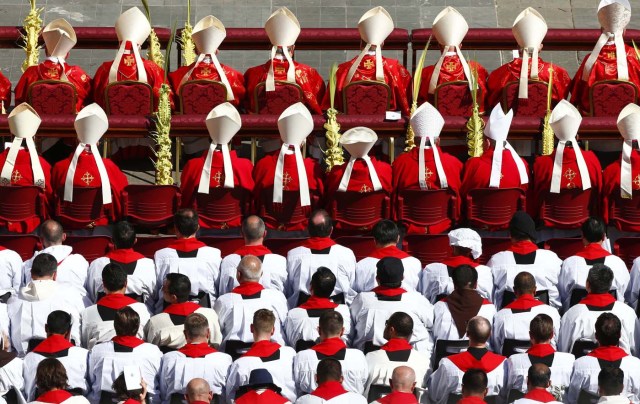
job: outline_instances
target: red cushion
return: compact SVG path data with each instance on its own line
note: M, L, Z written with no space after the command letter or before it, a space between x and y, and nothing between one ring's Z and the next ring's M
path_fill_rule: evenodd
M148 115L152 114L153 94L151 87L145 83L117 83L108 86L105 95L107 103L107 110L110 115Z
M343 94L344 98L344 109L346 114L359 115L370 115L385 114L388 108L390 95L390 88L385 84L374 82L369 83L365 82L358 82L356 83L351 83L345 87Z
M258 112L260 114L265 114L280 115L285 109L294 104L303 100L303 96L301 88L294 84L282 82L276 82L275 91L267 92L264 84L260 83L256 88L256 96Z
M29 89L29 101L31 105L39 114L45 115L76 114L76 94L75 87L69 83L63 82L40 81L32 84Z
M198 81L187 82L181 86L180 91L181 110L183 114L187 114L206 115L215 107L225 102L227 95L226 87L221 82L211 81L198 80Z
M462 116L466 117L471 116L473 107L471 92L466 81L465 82L445 83L437 87L435 93L435 106L443 116ZM481 98L480 89L478 89L479 99Z
M592 116L613 116L617 117L623 108L630 103L637 103L637 90L632 83L618 82L597 82L592 86L591 93L591 108Z
M529 82L528 87L528 99L518 99L519 86L519 82L515 81L507 84L504 90L505 91L504 96L506 100L506 107L514 110L514 114L518 116L527 116L543 118L546 114L547 98L548 91L547 84L539 82Z

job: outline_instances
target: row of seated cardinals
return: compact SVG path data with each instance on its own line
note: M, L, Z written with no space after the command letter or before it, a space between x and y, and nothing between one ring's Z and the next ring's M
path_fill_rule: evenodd
M194 212L183 211L176 215L179 240L147 259L135 252L136 234L130 224L121 221L114 230L115 251L90 263L64 244L63 228L52 220L44 225L42 236L45 248L23 263L14 251L0 250L0 267L7 276L0 279L4 302L0 304L0 330L9 337L14 352L22 359L0 372L0 381L10 372L26 384L16 386L32 400L35 394L34 369L45 357L57 357L67 369L70 389L76 389L96 400L120 372L124 359L139 361L150 393L168 395L180 390L191 378L203 373L217 394L231 400L251 369L265 366L291 401L317 387L313 377L318 360L329 356L342 362L346 390L365 395L372 384L387 384L388 373L402 362L414 368L420 388L426 385L432 403L446 403L448 393L460 394L460 378L465 369L478 367L491 374L489 395L507 395L512 388L524 392L526 369L537 360L551 367L553 384L573 404L581 389L596 394L593 382L600 367L610 366L625 370L625 396L638 397L640 376L638 321L633 307L638 305L640 259L636 259L630 275L623 261L602 248L606 227L597 219L589 219L582 229L585 249L562 261L550 250L538 249L534 242L537 236L533 220L523 212L516 213L510 223L511 247L492 256L486 266L475 262L482 251L482 239L474 230L463 228L448 233L454 257L422 268L420 261L397 250L398 228L390 221L379 222L374 230L376 249L367 257L357 262L352 251L330 240L331 219L320 211L309 221L309 232L316 236L288 252L286 259L263 247L264 223L254 216L244 222L245 246L222 259L219 249L202 244L193 236L198 224ZM437 341L469 342L472 356L435 360ZM527 353L507 352L506 344L513 340L532 344ZM190 360L218 353L209 344L226 353L200 362ZM580 344L594 350L585 356ZM196 334L194 322L206 330ZM479 321L485 331L474 332ZM208 303L195 296L208 295Z
M475 61L466 62L460 51L460 45L468 29L467 23L457 10L447 6L434 21L433 32L444 51L438 63L423 69L418 102L433 101L435 87L444 83L458 81L471 81L471 73L476 73L479 90L479 104L481 111L488 110L500 102L507 83L532 79L547 83L550 79L550 69L554 69L552 97L554 104L571 96L570 100L584 114L590 113L589 89L595 82L618 79L628 81L640 88L640 62L633 48L625 44L620 36L631 10L606 1L599 9L598 14L604 31L610 34L608 42L596 45L593 53L585 59L572 81L565 69L537 57L547 28L543 17L530 7L521 13L513 27L514 35L528 61L523 69L523 57L519 57L490 73ZM294 81L301 87L305 104L313 114L320 114L330 106L329 94L323 78L313 67L294 61L295 75L291 75L290 62L297 33L284 40L280 31L300 32L299 24L291 12L284 7L273 13L264 27L274 46L273 57L264 64L250 68L243 74L217 61L217 48L226 34L221 22L211 15L197 23L195 32L198 60L167 75L174 94L179 94L181 85L191 80L209 80L221 82L233 93L233 99L228 98L236 107L251 113L256 111L255 89L259 84L275 80ZM15 88L16 105L27 100L30 85L41 80L67 80L77 88L77 111L93 101L104 107L106 86L110 83L126 80L145 81L154 89L157 103L160 86L166 81L163 69L140 56L138 46L147 37L123 36L128 22L135 21L144 33L146 22L141 12L135 8L125 12L115 24L121 46L117 58L118 66L113 65L114 61L107 61L98 68L93 79L79 67L67 64L68 54L60 54L59 42L66 36L44 35L48 55L54 55L38 65L28 67ZM411 74L398 60L381 56L381 44L393 29L393 22L383 7L376 7L363 16L359 24L360 33L367 46L359 56L339 65L336 76L337 90L335 98L338 110L342 110L342 89L351 82L366 80L384 81L391 89L389 109L408 115L412 97ZM11 102L11 83L5 77L0 77L0 96L6 107ZM59 23L57 29L73 30L65 21L66 25ZM618 25L612 28L610 21L617 21ZM528 41L522 38L537 38ZM519 98L528 98L523 93ZM70 50L72 45L63 49Z

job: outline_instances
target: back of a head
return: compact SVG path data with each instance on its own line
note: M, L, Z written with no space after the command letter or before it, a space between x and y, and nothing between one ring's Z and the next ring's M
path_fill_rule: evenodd
M257 333L270 335L274 330L276 319L275 315L271 310L265 309L259 309L254 313L252 322L254 329Z
M207 332L209 329L209 323L206 317L199 313L191 313L185 320L184 325L184 329L185 337L190 340L203 338L207 338Z
M114 329L117 336L136 336L140 326L140 318L138 313L130 307L126 306L118 310L115 315L114 322Z
M608 293L611 289L614 277L613 271L607 266L603 264L593 264L588 273L587 280L591 293L597 294L601 294Z
M128 249L133 248L137 236L134 228L129 222L125 221L120 221L113 226L112 240L114 244L117 249Z
M242 223L242 234L245 240L245 242L249 243L258 241L264 237L266 228L263 220L259 217L255 215L251 215L244 219Z
M189 277L183 274L177 273L170 273L166 275L166 279L168 282L168 294L176 296L179 303L183 303L189 300L191 291L191 283Z
M59 310L55 310L48 315L46 324L48 333L53 334L64 335L70 332L72 324L72 318L70 314L64 311Z
M103 268L102 273L102 279L104 288L108 291L112 292L118 291L126 287L127 281L127 274L120 264L114 263L109 263Z
M620 319L615 314L606 312L600 315L596 321L595 326L595 336L600 346L618 346L621 337L622 325Z
M536 238L537 236L535 223L533 219L526 212L522 211L518 211L514 213L514 214L510 222L509 227L509 233L512 240L519 241L524 241L528 240L536 243Z
M380 286L391 288L397 288L401 286L404 278L404 264L400 258L388 256L380 259L376 264L376 278Z
M48 278L53 276L57 272L58 263L55 257L50 254L46 253L40 253L32 260L31 275L33 279Z
M344 325L344 321L342 316L339 312L331 310L332 311L326 311L322 313L319 319L319 323L318 327L321 334L328 338L333 337L337 337L342 333Z
M317 379L318 385L330 381L335 381L340 382L342 375L342 368L341 364L338 360L331 358L325 358L320 361L317 366Z
M598 387L600 396L613 396L620 395L624 388L624 372L622 369L613 367L606 366L601 368L600 372L598 375Z
M516 294L529 294L534 295L536 288L536 282L534 277L530 272L523 271L518 274L514 279L514 284L513 289Z
M324 210L317 210L312 213L309 218L308 225L308 232L311 237L321 237L325 238L330 236L333 228L332 220L329 214Z
M603 240L606 234L606 227L602 219L595 217L590 217L583 223L581 228L583 237L588 243L600 242Z
M120 400L125 401L129 399L137 400L142 392L142 389L130 390L127 389L126 381L123 371L114 381L111 386L116 396Z
M467 330L466 328L467 335L470 341L470 345L474 343L477 344L485 344L488 340L491 334L491 324L485 317L477 316L470 319L467 325Z
M527 381L529 389L538 388L542 388L546 389L550 384L551 372L550 368L546 365L541 363L537 363L529 367L528 372L528 377Z
M36 386L41 393L47 392L56 389L64 389L68 388L68 379L66 369L58 359L54 358L45 358L38 364L36 372Z
M313 295L318 297L325 298L329 298L333 292L336 282L336 276L328 267L320 266L312 276L310 284L313 291Z
M240 261L237 268L238 272L242 275L242 280L248 282L259 282L262 275L262 263L258 257L251 255L245 255Z
M394 244L398 243L399 231L398 227L393 221L384 219L378 222L373 228L372 233L376 244L382 246Z
M452 278L453 284L455 289L475 289L478 281L478 274L477 269L467 264L461 265L455 268L452 274Z
M393 391L404 392L413 392L414 386L415 388L416 378L415 371L411 367L407 366L398 366L393 370L391 380L393 387Z
M486 372L481 369L473 368L467 370L464 374L462 380L462 391L463 397L473 396L477 396L484 397L488 384L488 378Z
M174 224L176 229L182 236L186 237L190 237L196 234L199 227L198 215L196 211L189 208L178 210L174 216Z
M545 343L549 341L553 338L554 329L553 320L549 315L545 314L538 314L531 320L530 325L530 335L533 340L537 343Z
M388 327L393 327L396 332L397 337L408 340L412 337L414 324L412 317L406 313L402 312L394 312L388 319L386 323Z
M188 398L189 402L201 401L208 402L209 400L209 395L211 391L210 387L209 382L204 379L200 378L194 378L187 384L186 389L186 394Z
M41 225L40 232L40 236L42 240L45 247L53 245L58 245L62 244L64 232L61 224L54 220L47 220Z

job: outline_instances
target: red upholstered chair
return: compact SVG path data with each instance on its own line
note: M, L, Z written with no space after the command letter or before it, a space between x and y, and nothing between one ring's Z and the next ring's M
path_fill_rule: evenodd
M438 85L435 90L434 95L434 107L444 116L471 116L473 107L472 97L468 81L452 81ZM478 99L482 96L480 88L478 90Z
M206 80L192 80L184 83L180 88L179 96L180 104L180 112L183 114L195 114L206 115L216 106L225 102L227 98L227 90L224 84L218 81Z
M513 109L515 115L522 116L538 117L542 118L546 115L547 105L548 83L537 80L529 80L528 85L528 98L524 100L518 99L519 85L519 81L514 81L510 82L504 87L502 95L502 105L504 110Z
M525 210L525 192L520 188L478 188L470 191L467 197L467 219L470 226L485 230L500 230L508 228L509 223L514 213L519 210Z
M89 262L104 256L108 252L111 247L111 239L106 236L75 236L69 235L65 240L65 244L71 246L73 249L74 253L80 254Z
M377 81L365 81L359 81L351 82L344 87L343 92L343 105L344 113L351 115L372 115L385 114L389 108L391 96L391 89L386 83Z
M44 203L44 193L41 187L35 186L0 186L0 193L3 197L0 197L0 221L7 222L17 222L30 220L34 218L46 219L48 216Z
M33 235L0 235L0 246L18 253L23 261L30 259L33 255L40 241L38 237Z
M285 257L290 250L300 246L307 238L268 238L264 241L264 245L272 251L272 253L281 255Z
M361 233L368 233L379 220L390 218L390 199L384 191L362 193L355 191L347 191L345 192L336 192L331 206L330 213L334 221L336 230Z
M150 84L136 81L121 81L112 83L107 86L105 93L105 99L106 111L108 115L150 115L154 110L154 98L153 91Z
M255 112L259 114L264 114L279 115L287 108L295 103L303 101L304 94L300 86L296 83L291 83L284 81L275 81L275 91L269 92L266 91L265 82L258 83L254 91L254 104L256 108Z
M609 215L609 224L616 226L617 229L621 231L636 231L640 226L640 192L633 192L632 198L628 199L621 197L619 188L616 188L614 191L610 200Z
M544 245L544 248L552 251L557 254L560 259L564 260L569 257L573 256L584 248L582 238L555 238L547 240Z
M640 256L640 237L623 237L617 239L614 245L614 254L621 258L626 264L628 269L631 269L633 265L633 261Z
M43 80L32 83L27 90L27 96L28 102L40 115L55 115L76 114L77 92L75 86L68 82L56 80Z
M161 228L172 224L174 214L180 206L180 191L178 187L173 185L127 185L122 194L122 202L124 210L123 216L130 222L135 225L151 229Z
M251 196L247 191L237 187L232 189L219 187L221 188L209 188L209 194L197 193L196 195L194 208L198 213L201 227L211 229L225 229L229 228L228 223L241 221L242 217L249 213L249 205L251 200Z
M597 117L600 116L613 116L617 117L623 108L630 103L638 103L638 89L634 83L628 81L616 80L607 80L594 83L590 89L589 98L591 112L591 116Z
M482 246L483 252L478 261L483 265L487 263L493 255L499 252L506 251L511 245L511 239L506 237L486 237L482 239Z
M544 196L540 214L540 218L544 221L545 225L554 228L571 229L578 228L588 219L590 212L591 189L584 190L580 189L565 189L558 193L548 193Z
M457 220L456 205L457 198L454 192L449 189L442 189L438 190L405 190L400 192L396 202L396 215L399 221L406 225L409 224L419 227L427 228L438 225L449 220L452 224Z
M259 215L264 221L268 228L285 231L288 227L303 223L305 228L309 215L317 204L317 197L311 194L311 206L302 207L300 203L300 194L298 190L292 191L283 190L283 203L273 203L273 188L262 190L258 204L258 209Z
M373 237L363 236L342 236L335 239L336 243L351 249L354 253L355 256L358 261L362 259L367 257L369 253L373 251L375 247L375 242Z
M101 187L88 187L86 188L74 187L73 192L73 202L64 201L62 193L56 194L55 209L55 215L57 219L63 226L67 230L92 229L98 220L108 215L102 204L102 191Z
M441 234L437 235L408 235L403 238L403 250L408 254L415 257L420 260L423 266L433 263L441 262L450 257L452 252L449 243L448 235Z
M206 236L197 238L202 242L211 247L218 248L221 252L222 258L233 253L238 249L245 245L244 239L236 237L226 237Z
M159 250L167 247L176 240L176 236L146 236L142 237L138 237L135 245L134 246L134 250L148 258L153 259L155 252Z

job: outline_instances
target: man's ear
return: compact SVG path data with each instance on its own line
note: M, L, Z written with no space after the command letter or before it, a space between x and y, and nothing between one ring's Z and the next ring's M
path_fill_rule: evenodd
M67 235L68 234L64 233L62 235L62 242L64 243L66 241Z
M57 271L54 271L52 278L53 280L57 280Z
M253 333L254 333L254 326L252 323L250 326L250 332Z
M344 333L345 329L343 326L340 333L340 337L342 337Z
M274 326L271 331L271 334L269 335L273 336L275 332L275 326Z

